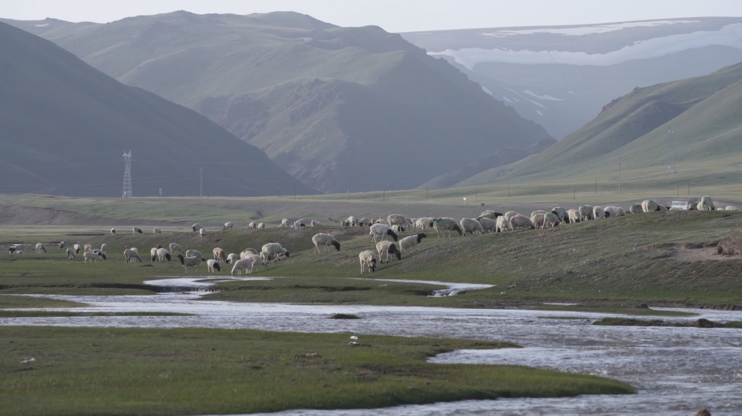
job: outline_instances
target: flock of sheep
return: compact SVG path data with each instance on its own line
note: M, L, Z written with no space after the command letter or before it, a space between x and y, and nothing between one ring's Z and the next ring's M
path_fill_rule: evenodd
M548 211L541 210L533 211L529 217L513 211L502 213L490 210L485 211L475 218L464 218L459 221L449 218L424 217L420 218L409 218L399 214L391 214L385 219L357 219L352 216L340 222L342 227L368 227L370 236L377 251L365 250L359 254L361 274L367 269L372 272L376 271L377 263L389 262L389 255L395 255L399 261L403 253L407 253L428 236L423 232L399 239L397 233L415 229L419 230L434 229L438 237L450 238L452 230L460 235L504 232L519 229L551 228L560 225L649 212L666 211L671 209L652 200L645 200L641 204L636 203L627 209L616 206L596 206L584 205L574 209L555 207ZM159 245L150 249L150 261L169 262L174 254L187 272L191 267L199 271L201 263L205 261L209 272L221 271L221 262L232 265L231 275L251 274L254 267L262 265L267 271L269 263L290 255L289 251L276 242L271 242L262 246L260 251L247 247L238 256L235 252L228 254L218 246L212 250L212 258L207 260L198 250L184 250L178 243L170 243L167 249ZM98 249L88 245L75 244L66 249L67 259L75 259L82 249L84 262L93 262L106 259L108 245L104 244ZM318 233L311 238L316 253L326 252L332 246L339 251L341 246L332 234ZM713 200L705 195L698 201L692 201L687 208L693 210L716 210ZM322 225L318 220L307 221L300 219L291 224L288 219L283 219L278 227L301 229L308 225L312 227ZM125 262L143 262L136 247L123 251ZM7 252L18 254L25 252L25 244L12 244ZM196 222L190 229L203 237L207 231ZM34 245L35 253L47 253L46 247L41 242ZM248 228L264 229L266 224L250 222ZM222 230L228 230L234 227L233 222L226 222ZM144 233L139 227L133 227L131 231L135 234ZM68 244L64 240L58 244L60 250ZM729 206L723 210L740 210L736 207ZM160 228L153 228L153 233L160 234ZM117 230L113 227L110 234L116 234Z

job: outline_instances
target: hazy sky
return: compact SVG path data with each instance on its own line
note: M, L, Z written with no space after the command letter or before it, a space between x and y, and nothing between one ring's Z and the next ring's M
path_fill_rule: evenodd
M116 0L0 0L0 17L25 20L35 20L51 17L71 21L107 22L135 15L145 15L185 10L195 13L225 13L244 14L274 11L295 11L311 15L321 20L343 26L377 25L391 32L512 26L581 24L680 17L715 16L742 16L742 0Z

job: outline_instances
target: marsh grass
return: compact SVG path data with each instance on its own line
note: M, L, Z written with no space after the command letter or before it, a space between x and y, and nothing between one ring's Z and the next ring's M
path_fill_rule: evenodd
M632 387L620 382L597 377L512 366L427 364L427 357L457 349L483 349L513 347L508 344L478 341L368 336L359 337L368 348L350 348L348 334L310 334L266 332L249 330L174 329L113 329L26 327L1 327L0 339L4 353L0 355L0 415L107 415L236 414L306 408L321 409L366 408L470 399L494 399L500 397L561 397L582 394L622 394L635 392ZM19 363L30 356L36 361L24 364Z

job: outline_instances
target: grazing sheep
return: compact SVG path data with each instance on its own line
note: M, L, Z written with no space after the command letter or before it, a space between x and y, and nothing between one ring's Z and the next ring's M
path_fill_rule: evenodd
M268 243L262 246L260 255L266 263L273 261L277 261L282 256L289 257L290 255L289 250L282 247L280 243Z
M66 247L67 244L66 241L61 241L58 245L59 249L63 249L62 248Z
M451 232L452 230L458 232L460 236L463 236L463 231L458 223L454 219L450 218L438 218L433 221L433 227L437 233L438 239L440 239L440 234L443 233L445 239L445 232L448 231L448 238L450 238Z
M169 247L170 252L173 254L181 254L185 255L186 253L182 247L179 244L175 243L170 243L168 247Z
M617 217L622 217L626 215L626 214L623 208L616 206L614 206L614 215Z
M545 212L535 212L530 218L531 221L534 227L539 228L543 228L545 221Z
M377 241L377 236L380 236L385 241L387 235L391 236L395 242L398 241L398 236L388 225L384 224L373 224L369 229L369 234L372 238L372 240L375 244Z
M248 229L253 229L257 228L257 223L255 222L250 222L248 225Z
M81 247L81 245L79 244L75 244L73 245L73 249L74 249L76 254L79 254Z
M267 269L268 271L269 267L268 264L264 261L263 260L260 255L251 253L247 253L244 259L251 259L252 261L253 268L257 266L262 265L266 271Z
M392 214L388 215L387 220L388 225L392 226L396 225L400 227L400 231L405 231L406 227L408 226L408 222L406 217L402 215L398 214Z
M518 215L518 213L514 211L508 211L503 215L508 223L509 223L510 219L516 215Z
M238 260L239 260L239 258L236 253L231 253L227 256L226 263L228 264L232 264Z
M8 253L11 254L24 254L24 250L25 246L21 244L16 244L18 245L11 245L8 249Z
M66 251L67 259L75 259L75 253L73 249L71 248L67 248Z
M570 223L576 223L581 222L581 218L580 213L578 209L571 209L567 211L568 217Z
M168 261L168 263L171 259L171 254L166 249L162 248L158 248L156 254L160 262Z
M283 218L281 222L278 227L280 228L284 227L289 228L290 226L289 221L287 218Z
M604 209L604 218L610 218L615 217L615 207L613 206L606 206Z
M376 244L376 248L378 253L378 258L382 259L383 254L384 256L385 254L387 263L389 262L389 254L395 254L398 260L401 260L401 253L395 244L389 241L382 241ZM380 262L382 263L385 261L381 260Z
M699 211L704 210L715 210L715 206L713 201L711 197L707 196L702 196L701 201L697 204L697 208Z
M543 229L550 228L552 228L559 225L560 221L557 215L551 212L546 212L548 213L544 214L544 218Z
M376 268L377 258L377 254L370 250L366 250L359 253L359 259L361 270L361 274L363 274L365 266L367 266L370 272L375 272Z
M397 232L395 233L400 233L405 231L405 229L403 226L397 225L392 225L391 227L392 231Z
M496 220L490 218L484 217L486 218L482 218L478 219L482 227L483 232L488 233L486 232L490 232L495 233L497 228L497 224Z
M202 229L201 225L198 223L194 223L191 227L193 231L193 232L197 232L201 229Z
M142 262L142 260L137 251L131 249L127 249L124 251L125 261L127 263L134 262L139 261L137 262Z
M86 251L83 256L84 256L84 262L95 262L100 259L106 260L106 255L100 252Z
M371 225L371 221L365 217L357 221L359 227L360 226L369 226Z
M381 218L374 220L372 218L372 223L375 224L383 224L388 225L386 220L385 220Z
M255 249L251 248L245 248L240 254L240 259L246 258L249 254L253 254L257 255L258 253L259 252Z
M531 213L530 217L534 217L536 215L540 214L544 214L547 212L544 210L536 210Z
M258 224L257 227L259 229L264 229L266 228L265 223L262 223L262 222Z
M525 216L518 214L510 219L510 227L513 231L517 228L535 229L533 224L529 218Z
M317 226L321 226L323 224L319 221L315 220L311 220L310 222L310 226L313 227Z
M644 200L641 204L643 213L646 213L659 211L659 207L657 203L655 201L651 200Z
M108 252L107 251L108 245L106 243L102 243L104 244L101 244L100 251L104 253Z
M150 249L150 254L151 262L154 262L159 260L157 253L158 248L156 247L154 247Z
M137 227L132 227L132 230L133 234L137 234L137 233L141 234L143 233L141 229Z
M234 224L231 222L225 222L223 226L223 230L226 230L233 229Z
M597 220L598 219L604 219L605 217L605 211L603 207L599 206L595 206L594 208L593 206L593 219Z
M185 257L198 257L202 260L201 261L205 262L206 260L200 251L196 250L187 250L185 254Z
M296 221L295 221L292 227L292 228L297 229L306 227L305 221L304 219L300 219Z
M85 252L91 251L93 250L93 246L90 244L85 244L83 250Z
M557 216L560 222L569 223L570 223L570 219L567 211L562 207L553 207L551 211L553 214Z
M212 250L213 259L217 261L218 262L226 261L226 254L224 250L218 247Z
M155 228L157 227L153 228L153 233L156 234L161 234L161 229L159 228Z
M47 253L47 251L45 247L42 243L36 243L35 246L35 251L37 254L40 253Z
M248 275L252 273L253 265L253 260L249 258L245 258L235 262L231 271L232 276L233 274L234 276L237 271L237 275L241 275L241 271L245 269L245 274Z
M206 235L205 230L206 229L203 228L199 229L199 234L202 238L203 237Z
M495 220L499 217L504 215L501 213L490 210L486 210L480 214L477 218L479 219L488 218L494 220Z
M725 210L728 211L735 211L740 210L740 208L733 206L726 206Z
M322 245L325 247L325 251L326 253L330 245L333 245L337 251L340 251L340 243L332 235L324 233L318 233L312 237L312 241L315 247L315 249L318 254L320 253L319 246Z
M502 216L497 218L496 223L496 232L502 233L503 232L508 230L509 228L509 223L507 220L505 216Z
M220 267L219 263L215 260L211 259L208 259L207 262L207 268L208 272L211 272L220 271Z
M417 219L415 224L416 228L421 229L425 229L434 227L433 226L433 222L436 218L428 217L422 217L424 218L419 218Z
M460 225L463 232L462 236L467 234L467 233L475 235L476 234L483 234L483 228L480 222L475 219L463 218L460 221Z
M427 235L423 233L418 233L420 234L409 236L404 238L399 241L399 245L403 253L407 253L407 249L408 250L416 246L421 243L422 239L427 237Z
M643 213L644 211L642 205L643 204L635 203L633 204L632 204L629 210L630 213L632 214L636 214Z
M138 254L138 249L135 247L131 247L130 250L131 250Z
M115 228L111 228L110 232L113 236L114 235L116 234L116 230Z
M203 260L201 256L195 257L191 257L189 256L184 258L180 253L177 257L178 257L181 263L185 269L185 273L188 273L189 268L196 267L198 273L200 269L200 265Z
M594 219L593 206L587 205L583 205L585 206L580 206L578 209L580 216L580 221L585 221L592 220Z

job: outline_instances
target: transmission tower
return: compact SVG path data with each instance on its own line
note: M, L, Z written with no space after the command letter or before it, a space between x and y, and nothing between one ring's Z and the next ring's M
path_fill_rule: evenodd
M672 171L673 174L676 174L675 163L674 147L673 140L673 135L674 131L671 126L668 132L668 155L666 175L667 175Z
M132 161L131 149L127 154L126 151L123 155L125 163L125 168L123 185L122 198L126 198L133 197L133 192L131 176L131 159Z

